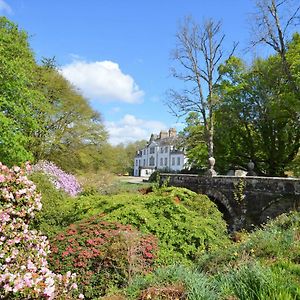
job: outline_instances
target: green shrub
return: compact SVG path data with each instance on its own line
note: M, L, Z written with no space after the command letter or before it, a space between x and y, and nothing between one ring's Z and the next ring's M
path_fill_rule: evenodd
M30 179L36 184L38 190L42 195L42 210L38 213L34 223L33 227L41 231L49 237L55 234L62 229L72 223L78 220L77 211L77 198L71 197L62 191L56 189L45 174L39 173L34 173L30 175Z
M158 181L159 181L160 176L160 172L158 171L154 171L150 176L148 179L148 182L153 183L157 182Z
M106 220L119 222L123 224L131 224L143 232L155 235L159 241L159 246L158 261L164 264L176 262L189 263L193 261L200 255L227 242L226 226L221 214L213 203L206 196L197 194L186 189L176 188L165 188L156 193L150 193L146 195L130 194L125 194L108 197L101 197L97 196L89 197L89 200L81 198L84 202L88 201L94 203L94 207L89 210L88 214L93 215L97 213L103 213Z
M58 271L69 271L77 273L79 290L85 295L86 299L94 299L104 295L111 289L121 288L130 283L133 276L137 274L149 272L152 268L155 256L156 242L155 238L150 235L144 235L131 227L114 222L103 221L102 216L95 216L91 218L71 225L65 230L51 239L51 253L49 261L53 270Z

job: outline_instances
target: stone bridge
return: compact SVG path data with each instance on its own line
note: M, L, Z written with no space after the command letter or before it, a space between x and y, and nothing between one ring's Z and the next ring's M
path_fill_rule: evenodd
M181 174L170 174L164 173L160 175L162 181L169 180L169 185L174 186L187 188L201 194L206 194L218 206L229 226L229 231L234 231L242 228L249 229L266 222L267 220L275 217L282 213L294 210L300 210L300 179L272 177L261 177L251 176L247 177L225 176L204 176Z

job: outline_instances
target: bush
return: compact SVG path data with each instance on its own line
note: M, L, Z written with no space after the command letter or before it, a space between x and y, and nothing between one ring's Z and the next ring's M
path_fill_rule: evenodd
M156 240L150 235L143 235L139 232L131 227L112 222L103 221L101 216L95 216L91 218L71 225L64 231L51 240L51 245L52 253L50 257L50 262L54 271L68 271L77 272L79 279L79 290L83 292L88 299L94 299L105 294L112 288L120 288L126 286L131 280L134 275L149 272L152 268L155 256Z
M41 196L36 191L35 185L27 179L25 171L16 166L10 169L0 163L0 264L1 268L0 283L0 297L3 299L53 299L59 297L62 299L73 299L77 286L74 280L75 275L69 273L65 276L55 274L48 269L47 258L49 251L49 245L46 237L41 235L36 230L29 230L29 223L34 217L36 211L41 209ZM27 171L31 167L27 165Z
M160 177L160 172L158 171L154 171L149 177L148 182L155 183L159 181Z
M88 202L94 205L88 212L89 216L98 213L104 213L104 219L110 221L115 221L125 224L130 224L145 233L149 233L155 235L158 239L159 246L158 261L164 264L176 262L191 263L200 255L227 242L226 225L220 213L214 203L209 200L206 196L197 194L186 189L178 188L164 188L155 193L150 193L145 195L131 194L125 194L108 197L91 196L86 199L86 197L81 197L83 203Z
M60 190L60 189L71 196L75 196L81 192L82 190L79 183L78 182L74 175L68 174L56 166L54 163L46 161L40 161L35 165L33 166L32 171L35 172L40 172L46 174L56 189Z
M38 190L43 196L41 200L43 207L43 209L37 213L35 218L32 223L32 228L36 229L41 231L49 237L50 237L56 234L64 228L76 221L80 220L80 216L78 213L78 199L70 196L66 193L61 190L57 190L50 181L48 176L42 173L31 173L30 178L36 185Z

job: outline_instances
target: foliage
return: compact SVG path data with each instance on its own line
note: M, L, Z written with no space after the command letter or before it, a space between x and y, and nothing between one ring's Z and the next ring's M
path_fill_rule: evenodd
M151 193L144 195L128 194L124 194L108 197L91 196L87 197L81 197L81 203L92 203L88 211L88 215L93 215L97 213L104 213L104 219L111 221L117 221L123 224L131 224L143 232L154 234L158 239L159 246L158 261L162 263L172 263L179 260L183 263L190 263L195 260L197 256L213 248L223 245L226 241L226 226L221 214L213 203L205 196L194 193L186 189L176 188L166 188L160 190L156 193Z
M102 123L101 117L99 113L92 109L88 102L58 71L53 60L43 59L43 65L39 67L35 84L36 89L42 92L50 108L42 117L45 123L46 131L39 133L37 139L38 143L35 148L35 157L38 159L46 159L54 162L63 169L69 172L73 172L79 170L98 170L101 163L99 157L107 138L107 134Z
M0 161L9 165L17 164L33 158L31 147L36 131L42 129L42 121L37 117L40 111L47 108L43 103L43 98L41 94L33 88L32 83L36 69L33 53L29 47L27 40L27 34L11 22L4 17L0 17L0 118Z
M103 143L108 139L102 123L100 115L91 108L87 100L81 96L69 82L56 69L54 61L43 59L44 65L38 66L34 59L34 55L29 46L27 33L19 29L17 25L9 21L4 17L0 17L0 136L1 140L0 147L0 160L10 165L17 164L29 160L50 159L68 171L74 171L78 169L86 169L86 165L91 169L97 170L101 164L99 158Z
M163 268L159 268L147 276L141 277L136 277L132 284L131 283L125 292L127 297L130 299L170 299L187 297L189 299L203 299L210 300L217 299L217 291L213 284L205 274L179 265L174 266L170 266ZM174 298L174 290L182 293L178 296ZM156 290L156 294L152 292Z
M122 182L118 179L114 178L113 182L109 184L108 182L105 184L97 183L88 190L86 185L84 190L79 197L72 197L61 190L57 190L49 180L49 177L41 173L31 173L30 178L37 186L38 191L42 193L43 197L42 198L43 209L37 215L32 225L36 229L40 230L49 237L55 235L66 227L75 222L79 221L89 215L100 213L97 209L98 202L110 198L111 195L116 195L120 193L136 193L143 187L147 187L149 185L133 184ZM99 178L101 180L100 175Z
M81 220L81 215L79 212L85 211L83 206L80 206L80 203L78 199L70 196L61 190L57 190L51 182L50 183L49 177L42 173L37 173L35 172L30 174L30 179L34 182L37 187L37 189L43 196L41 200L42 201L43 209L36 214L36 217L31 224L32 228L39 230L49 237L51 237L68 226L72 223Z
M218 276L223 290L227 285L227 292L231 292L235 291L235 295L242 299L270 299L278 294L279 299L297 299L300 295L299 283L300 275L299 263L300 243L299 235L300 227L300 212L293 212L289 214L283 214L276 219L271 221L262 228L257 230L252 233L239 233L239 242L209 253L208 255L202 256L199 262L199 269L211 274L219 274Z
M151 174L149 178L148 177L148 182L152 183L156 183L159 182L160 178L160 171L157 170L152 173Z
M101 215L100 215L71 225L62 232L52 239L51 244L52 253L50 257L51 268L57 271L70 271L78 273L79 283L79 290L82 291L87 299L94 299L107 293L110 288L120 288L131 282L132 275L149 272L151 270L155 253L156 241L151 235L143 235L130 226L104 221Z
M147 141L142 140L140 141L132 142L125 145L124 144L120 144L113 146L107 143L103 148L101 153L102 155L102 159L101 166L105 169L110 171L115 174L124 174L129 173L127 174L133 175L134 158L137 150L138 150L144 147Z
M35 191L36 187L33 183L27 179L25 171L16 166L10 169L0 163L0 264L1 268L0 283L0 297L6 299L53 299L57 297L61 297L61 299L74 299L77 287L76 283L74 282L75 274L68 273L65 275L56 274L49 270L47 260L47 256L49 253L49 245L46 237L41 235L36 230L29 230L29 224L35 215L35 211L41 210L41 196ZM29 170L31 166L27 165L25 169ZM79 298L83 298L82 294Z
M266 59L257 59L250 68L246 67L241 60L232 57L222 68L223 80L220 86L219 93L223 100L216 114L216 154L220 169L226 170L233 165L245 166L251 159L255 164L255 171L259 174L275 176L282 176L287 166L297 155L300 144L300 132L298 114L300 110L299 103L299 98L290 86L286 83L288 79L282 70L281 60L277 54ZM300 48L300 40L295 39L290 43L291 47L287 54L295 47ZM294 68L292 73L298 77L300 69Z
M171 292L179 291L188 299L242 299L246 300L269 299L298 299L300 295L299 281L300 277L299 258L299 246L300 212L286 213L261 228L251 233L241 232L235 235L239 235L238 242L229 244L201 256L197 270L175 265L157 269L147 276L138 276L124 292L129 299L145 299L149 298L158 299L167 299Z
M188 159L189 167L193 169L197 168L198 169L203 169L207 168L207 164L208 150L205 140L204 132L204 128L200 120L199 113L195 112L191 112L186 119L186 126L180 134L182 138L182 146L185 148Z
M254 300L258 299L265 300L271 299L286 300L298 299L300 295L300 290L298 284L295 282L291 282L287 281L286 274L281 270L272 271L270 268L261 266L259 263L250 263L239 266L239 268L230 270L226 273L219 273L215 280L215 284L219 291L219 299L229 299Z
M54 163L46 161L39 161L38 163L33 166L32 171L35 172L39 172L43 173L49 177L49 179L52 183L56 189L62 189L63 191L71 196L75 196L80 193L82 189L81 188L79 183L74 175L68 174L66 173L55 165Z

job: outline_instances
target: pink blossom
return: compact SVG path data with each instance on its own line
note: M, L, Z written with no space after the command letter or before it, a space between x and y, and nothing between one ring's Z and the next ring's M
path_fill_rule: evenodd
M0 183L4 182L5 180L5 179L4 175L0 174Z
M36 192L36 188L34 184L24 176L25 171L17 167L10 169L5 166L0 162L0 183L5 182L4 187L0 188L0 199L1 203L0 210L0 246L1 250L0 299L13 299L16 292L19 299L59 299L63 295L68 295L68 298L73 299L79 293L75 290L76 285L73 274L63 275L59 274L55 274L49 270L46 258L50 250L49 244L47 238L35 230L29 230L29 221L35 216L35 212L41 209L41 196ZM45 289L40 287L45 285ZM28 164L27 169L30 169Z

